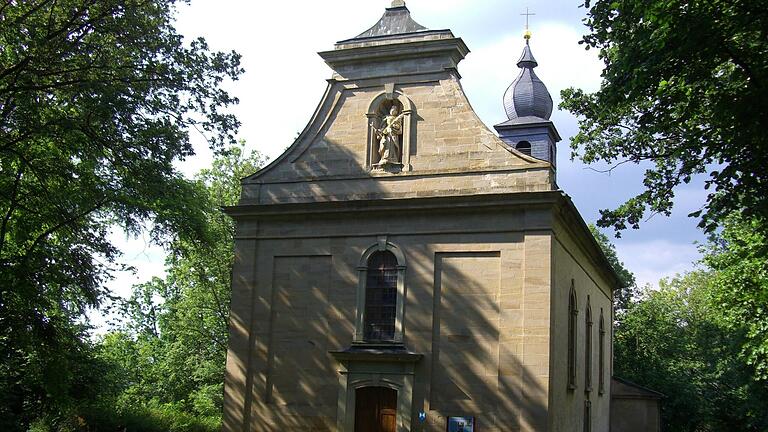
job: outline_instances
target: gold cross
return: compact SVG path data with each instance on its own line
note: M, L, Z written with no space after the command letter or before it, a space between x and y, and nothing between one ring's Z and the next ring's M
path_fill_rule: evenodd
M529 17L537 14L533 13L530 13L527 7L526 9L526 13L520 15L524 15L526 18L526 24L525 28L524 39L526 40L526 44L531 38L531 33L529 29Z
M522 14L519 15L527 17L526 18L526 25L525 27L526 31L529 30L529 17L537 14L533 13L530 13L528 8L526 6L526 13Z

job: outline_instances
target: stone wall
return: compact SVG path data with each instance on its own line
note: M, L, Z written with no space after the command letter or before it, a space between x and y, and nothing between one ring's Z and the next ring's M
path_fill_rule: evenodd
M334 430L336 422L339 365L328 352L349 347L354 336L357 272L360 255L383 235L405 253L407 263L404 325L405 347L424 356L416 366L412 410L406 414L414 425L421 409L429 414L424 430L444 431L447 415L475 415L485 431L539 431L547 428L549 374L549 288L551 235L546 227L551 224L551 213L539 207L514 206L501 209L421 209L402 204L398 209L382 212L264 217L242 222L237 244L246 246L256 239L256 253L238 249L238 282L252 288L252 298L239 289L233 293L233 323L252 322L248 325L233 325L228 383L242 383L242 387L228 385L225 430L237 430L238 421L250 424L250 430ZM240 387L248 396L244 401L237 398Z
M245 181L242 199L242 204L256 204L386 198L401 198L431 195L440 196L506 192L545 191L553 188L553 171L548 163L520 154L501 140L482 123L472 109L462 90L455 71L446 70L438 73L410 75L392 80L394 93L410 101L412 107L407 164L400 173L375 172L367 163L370 150L368 112L372 102L387 89L386 78L369 81L332 81L326 94L311 122L293 145L276 162Z
M586 399L591 401L592 431L605 432L609 431L610 383L612 360L612 305L610 284L599 265L574 232L574 227L560 222L555 231L555 240L553 248L553 269L552 334L551 347L552 351L550 401L552 412L549 431L582 431ZM576 320L577 326L576 351L576 389L568 389L568 344L569 294L572 281L576 291L578 315ZM592 390L588 395L585 391L585 343L586 327L585 318L588 295L592 312L593 323L592 332ZM602 394L599 387L599 325L601 309L606 326L603 379L604 386Z

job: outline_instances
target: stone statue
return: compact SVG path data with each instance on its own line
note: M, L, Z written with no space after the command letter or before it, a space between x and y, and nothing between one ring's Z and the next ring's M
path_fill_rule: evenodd
M378 154L379 152L379 161L376 165L397 164L401 163L400 154L401 148L400 141L400 137L403 133L403 119L404 113L400 113L397 106L393 105L390 110L389 114L382 119L380 129L372 124L371 126L374 130L377 139L379 143Z

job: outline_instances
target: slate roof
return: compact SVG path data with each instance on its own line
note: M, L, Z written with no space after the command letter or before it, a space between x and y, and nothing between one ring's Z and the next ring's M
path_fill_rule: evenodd
M613 398L629 398L652 399L660 399L667 398L665 394L659 392L637 384L628 380L613 376L611 386L611 393Z
M382 36L389 36L399 34L405 34L429 30L413 20L407 7L405 5L387 8L381 19L372 27L354 38L354 39L367 38Z
M539 65L534 58L527 40L517 65L521 70L520 74L513 83L509 86L504 95L504 105L507 116L510 120L528 117L536 117L540 119L548 120L552 114L553 104L551 96L543 82L538 78L533 69Z
M517 65L519 68L523 68L527 67L530 68L534 68L538 66L537 62L533 56L529 45L527 41L525 46L520 58L518 61Z
M526 125L539 124L546 125L552 122L547 119L535 116L522 116L518 117L512 118L496 126L507 126Z

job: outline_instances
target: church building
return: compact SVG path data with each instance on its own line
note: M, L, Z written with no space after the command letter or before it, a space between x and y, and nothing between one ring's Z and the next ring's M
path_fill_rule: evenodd
M556 144L561 139L550 117L554 106L549 92L538 76L529 33L521 43L520 72L502 97L508 120L490 129L477 117L461 87L458 65L470 50L449 30L429 30L413 20L403 0L395 0L374 27L319 54L333 71L327 89L305 129L285 152L265 168L243 180L240 204L226 209L236 222L230 333L224 400L224 432L306 431L371 432L609 431L612 366L612 292L620 283L576 208L556 182Z

